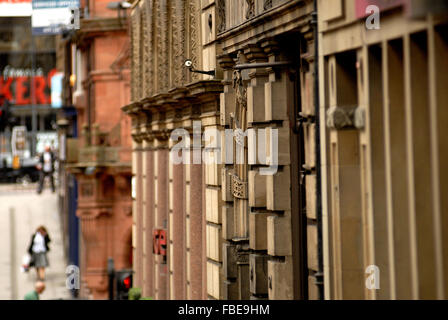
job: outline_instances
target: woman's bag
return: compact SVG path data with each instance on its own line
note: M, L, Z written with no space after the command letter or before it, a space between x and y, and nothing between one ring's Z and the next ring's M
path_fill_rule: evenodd
M28 272L31 266L34 265L33 258L32 260L32 255L28 254L25 254L22 259L22 265L21 269L23 273Z

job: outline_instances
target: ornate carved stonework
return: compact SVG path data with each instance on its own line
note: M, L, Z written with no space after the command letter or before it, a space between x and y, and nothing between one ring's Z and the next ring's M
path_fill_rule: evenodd
M241 72L239 70L235 70L233 74L233 86L235 90L236 94L236 107L235 113L236 118L235 121L236 128L246 130L243 128L242 117L243 113L245 113L247 109L247 91L243 83Z
M153 24L155 20L154 5L154 0L146 0L147 22L147 47L148 51L147 56L147 67L148 73L147 82L148 80L147 91L145 92L145 96L149 96L153 95L155 82L154 79L154 56L153 52L154 40L154 29Z
M137 15L135 11L131 16L131 33L130 31L131 37L131 43L132 47L131 50L132 54L131 65L131 100L136 102L137 98L137 92L136 94L138 82L137 81L137 68L136 68L139 62L136 50L137 52L138 40L139 42L136 26L136 17Z
M183 63L186 58L185 55L185 0L176 0L174 3L174 7L172 11L172 20L177 22L173 24L173 38L172 45L174 54L173 58L174 76L174 86L179 87L185 84L186 76L185 68L183 67Z
M268 10L268 9L272 8L272 0L264 0L264 10Z
M158 26L155 31L156 31L156 39L157 61L157 89L159 92L163 90L163 83L165 78L163 71L163 64L164 56L167 53L163 51L163 34L162 28L163 22L162 5L162 1L156 1L156 26Z
M191 49L190 54L190 58L194 66L198 66L199 60L199 31L198 22L196 17L197 11L196 13L197 7L196 0L191 0L193 1L189 1L190 6L189 10L190 14L189 21L190 19L190 45ZM191 73L191 80L199 80L199 73Z
M248 199L248 184L246 181L242 181L238 176L234 175L232 175L232 193L235 198L242 199Z
M226 28L226 4L225 0L218 0L217 3L217 13L218 21L217 28L217 32L220 33L224 32Z
M135 92L135 99L140 100L142 96L141 88L142 90L142 81L141 58L142 60L141 53L142 38L141 31L141 10L139 9L136 13L134 18L135 22L135 48L134 53L136 57L135 72L136 83L133 83L136 85Z
M141 98L145 97L148 92L148 87L151 86L149 76L150 72L149 67L150 67L149 62L149 44L148 37L149 39L148 28L148 15L147 6L143 6L141 14L141 37L142 45L141 43L142 53L142 62L143 67L142 84L141 83L142 88L141 92L142 94Z
M247 6L246 15L246 19L250 19L250 18L254 17L255 13L255 0L246 0Z

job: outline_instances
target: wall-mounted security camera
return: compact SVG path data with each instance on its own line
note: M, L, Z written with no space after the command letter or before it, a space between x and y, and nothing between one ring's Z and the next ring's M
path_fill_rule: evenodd
M193 64L193 62L189 59L188 59L184 61L184 66L189 69L190 72L199 73L209 75L215 77L215 70L210 71L206 71L198 70L194 69Z
M185 62L185 67L190 68L192 68L193 64L191 60L187 59Z

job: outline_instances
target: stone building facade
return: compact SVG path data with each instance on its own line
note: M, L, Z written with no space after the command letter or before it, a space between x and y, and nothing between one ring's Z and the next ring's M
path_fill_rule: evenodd
M65 59L67 63L66 80L72 74L72 86L67 80L65 91L77 112L79 138L68 145L67 153L70 159L66 165L67 171L76 177L78 188L78 197L76 214L79 219L81 232L80 250L81 298L107 299L109 286L107 271L108 258L113 258L117 270L132 267L132 211L131 188L131 138L128 133L131 128L131 120L119 109L130 102L130 85L129 38L126 19L117 17L117 12L107 9L108 1L82 1L82 16L80 29L66 36L70 50L67 50Z
M161 299L361 299L444 298L446 293L447 252L444 228L448 211L443 195L446 191L447 172L443 167L447 148L444 143L446 115L446 48L446 8L417 0L376 1L276 0L135 0L131 12L131 103L122 108L132 119L134 196L133 201L133 238L135 286L143 288L143 295ZM374 4L381 12L381 31L368 27L368 4ZM189 137L189 143L179 148L179 137ZM175 163L176 156L184 156L190 163ZM183 68L186 58L191 60L194 69ZM214 77L193 71L215 71Z
M447 3L441 1L334 1L330 4L324 0L319 2L320 80L320 117L327 120L321 125L322 149L322 184L324 224L327 231L323 233L325 272L325 298L330 299L446 299L448 291L446 273L448 269L447 230L448 207L446 202L448 171L443 164L447 162L447 93L446 89L448 68ZM364 283L369 275L376 275L379 281L379 289L370 290ZM376 6L375 11L366 10L367 4ZM376 11L375 21L368 21L369 16L373 17ZM378 29L371 28L376 21Z
M135 286L143 288L143 295L163 299L291 299L318 296L317 235L316 206L312 197L307 211L305 184L315 195L315 179L299 179L305 173L311 176L315 170L314 143L313 67L314 63L312 13L313 1L160 1L134 1L131 13L132 63L132 103L122 109L132 117L134 195L133 208ZM175 128L186 130L191 138L192 147L180 151L192 164L175 164L170 156L177 142L169 138ZM261 145L271 146L257 161L248 149L255 133ZM196 70L215 71L215 77L189 71L183 64L189 58ZM269 150L276 151L273 142L278 137L278 158L269 155ZM235 136L225 142L225 129L234 129ZM310 138L305 142L300 131L303 126ZM278 170L264 176L269 169L278 165ZM209 129L216 129L219 134L208 136ZM248 130L249 136L245 138L241 132ZM199 162L194 156L199 151Z

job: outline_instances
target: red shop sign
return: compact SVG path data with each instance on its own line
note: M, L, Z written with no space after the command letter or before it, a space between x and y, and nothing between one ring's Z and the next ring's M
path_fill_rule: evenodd
M31 94L34 89L34 103L43 105L51 104L51 79L57 72L56 68L49 72L47 76L39 76L27 77L23 76L6 78L0 75L0 96L2 95L7 99L17 105L28 105L33 103L33 100ZM0 104L4 103L0 100Z
M396 7L398 7L409 2L409 0L357 0L355 1L356 5L356 17L359 18L363 18L369 15L370 13L371 12L366 12L367 7L370 5L374 5L378 7L380 11L380 12L386 10Z
M167 241L166 234L166 230L162 229L155 229L153 232L153 253L157 255L167 256L166 255L166 247Z

